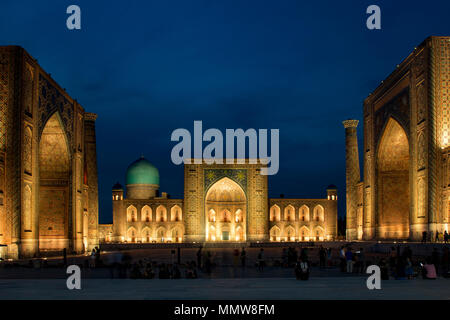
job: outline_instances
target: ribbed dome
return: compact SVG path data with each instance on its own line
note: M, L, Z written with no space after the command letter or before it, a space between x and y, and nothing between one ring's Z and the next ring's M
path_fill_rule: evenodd
M159 173L158 169L154 166L147 160L143 157L142 157L136 161L129 166L127 170L126 179L126 185L144 184L148 184L159 185Z

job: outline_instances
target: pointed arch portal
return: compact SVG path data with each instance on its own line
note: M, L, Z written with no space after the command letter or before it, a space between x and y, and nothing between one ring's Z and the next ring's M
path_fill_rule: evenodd
M239 242L246 241L246 217L247 203L246 196L242 188L235 182L229 178L225 177L215 183L208 191L205 198L205 213L207 240L212 241L234 241ZM215 213L213 219L211 213Z
M59 250L68 246L69 214L69 191L70 167L70 155L66 136L58 113L55 113L47 122L42 133L39 144L39 218L39 250Z
M410 197L409 175L410 161L410 149L407 135L404 130L398 122L390 117L381 138L377 154L377 171L378 175L377 184L377 217L379 238L394 239L409 238Z

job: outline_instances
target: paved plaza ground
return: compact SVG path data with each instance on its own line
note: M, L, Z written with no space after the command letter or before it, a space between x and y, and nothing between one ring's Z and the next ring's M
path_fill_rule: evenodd
M194 300L199 299L216 300L238 300L243 299L258 300L361 299L450 299L450 279L424 280L417 278L413 280L394 280L382 281L382 290L368 290L366 284L368 275L355 273L349 274L340 272L337 263L339 259L338 252L339 245L335 244L333 248L332 265L326 268L318 268L318 247L308 249L309 257L312 264L310 281L299 281L295 279L293 267L280 267L276 262L281 260L282 248L264 248L267 266L262 273L255 265L259 248L247 248L247 264L245 268L235 265L233 259L233 248L209 248L215 266L210 274L198 270L199 279L174 279L170 280L154 279L111 279L111 270L105 266L93 269L82 267L82 290L69 291L66 286L67 272L61 265L62 261L59 257L46 259L47 266L42 268L32 268L29 261L20 261L0 269L0 300L15 299L105 299ZM128 250L134 261L144 260L170 264L177 261L178 256L172 254L172 249L160 248L158 249ZM367 261L375 261L379 258L387 255L392 246L388 245L375 247L357 243L354 248L364 247ZM196 260L197 248L183 248L180 253L182 278L184 275L183 265L187 262ZM437 245L411 245L416 259L422 259ZM85 265L89 257L85 256L73 256L68 258L68 264ZM117 252L102 252L101 259L107 261Z
M17 299L49 299L54 300L77 299L88 300L92 299L159 300L275 300L312 300L333 299L344 300L349 299L368 300L392 299L411 300L419 299L450 300L450 279L439 279L435 281L417 280L395 280L383 281L381 290L367 290L365 277L323 277L321 278L312 278L308 281L298 281L293 278L250 278L232 279L158 280L120 280L98 279L82 281L82 290L68 291L64 279L50 280L0 280L0 300Z

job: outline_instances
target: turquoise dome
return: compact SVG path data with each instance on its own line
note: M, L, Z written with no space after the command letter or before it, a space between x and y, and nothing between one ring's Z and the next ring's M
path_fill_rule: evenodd
M126 175L126 185L141 184L148 184L159 185L159 173L158 169L154 166L147 160L143 157L134 162L128 167Z

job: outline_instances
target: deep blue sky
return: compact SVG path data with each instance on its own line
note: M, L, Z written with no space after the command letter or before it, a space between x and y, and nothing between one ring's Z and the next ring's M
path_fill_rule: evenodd
M183 168L171 164L170 153L174 144L170 140L171 132L177 128L193 129L193 120L202 120L205 128L280 128L280 173L269 179L271 196L302 197L324 197L327 184L337 184L340 196L340 215L345 211L345 154L344 131L341 121L350 118L362 119L362 100L419 44L429 35L450 35L450 0L410 1L242 1L181 0L159 1L70 1L62 0L44 1L0 0L0 45L21 45L40 62L41 66L90 112L98 113L97 130L100 200L100 219L102 223L111 222L111 186L117 181L123 183L126 167L143 153L161 172L161 189L176 197L183 197ZM366 8L373 3L382 8L382 31L370 31L365 28ZM69 31L66 27L66 7L76 3L82 8L82 31ZM362 125L359 132L362 139Z

